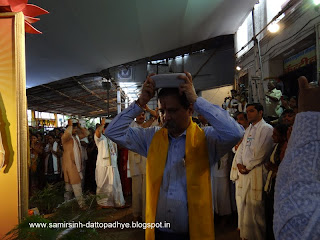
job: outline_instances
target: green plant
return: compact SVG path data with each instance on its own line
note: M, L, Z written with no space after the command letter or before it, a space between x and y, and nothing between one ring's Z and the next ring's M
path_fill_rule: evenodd
M34 216L29 216L27 217L19 224L12 230L5 235L4 239L9 240L39 240L43 239L48 240L54 240L58 236L58 232L56 229L52 229L44 227L32 227L33 224L43 224L50 225L48 224L52 222L40 216L36 216L32 215Z
M99 212L96 208L96 195L84 195L86 204L88 209L84 211L80 209L76 199L59 204L57 204L63 201L64 182L53 185L48 185L42 190L37 192L30 200L30 205L39 208L40 212L51 212L55 207L55 213L48 218L47 219L42 216L27 216L24 220L8 233L5 236L2 240L49 240L53 239L68 240L75 240L82 239L87 240L99 239L98 232L93 228L62 228L67 226L62 226L55 223L67 223L80 222L85 223L89 221L96 221L99 214ZM41 224L37 229L35 224ZM48 227L44 227L45 224Z
M53 184L47 184L45 188L36 192L34 196L32 196L29 202L30 206L30 208L36 207L39 209L40 213L45 214L52 213L54 209L55 208L61 203L64 201L64 195L63 197L64 191L64 182L58 182L58 183L51 185Z
M84 195L85 199L86 205L88 209L84 211L79 209L78 203L76 199L66 202L62 204L57 208L55 214L49 219L56 223L58 222L60 223L67 222L73 222L78 223L76 222L86 223L96 218L96 195ZM93 228L75 228L73 229L65 229L59 233L59 239L64 240L75 240L82 239L87 240L99 239L98 232Z
M92 228L71 228L67 229L61 228L55 228L55 222L38 215L38 216L33 215L26 218L19 224L13 229L4 236L3 240L54 240L58 238L62 240L71 240L86 239L90 240L98 238L98 234L96 230ZM80 221L84 223L88 221L89 219L90 212L85 213L85 212L79 214L79 215L72 219L65 220L64 222L76 222ZM52 228L49 227L51 224Z

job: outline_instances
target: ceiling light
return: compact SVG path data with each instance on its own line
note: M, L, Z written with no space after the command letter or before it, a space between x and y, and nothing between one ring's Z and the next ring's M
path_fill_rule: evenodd
M268 30L272 33L273 33L277 32L280 28L279 24L274 22L272 23L268 26Z
M236 68L237 71L240 71L241 69L240 65L239 67L238 65Z

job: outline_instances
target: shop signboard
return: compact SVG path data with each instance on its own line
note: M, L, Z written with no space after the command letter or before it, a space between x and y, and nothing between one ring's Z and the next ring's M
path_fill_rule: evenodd
M284 60L284 69L285 73L291 72L297 69L312 63L316 61L316 46L314 45Z

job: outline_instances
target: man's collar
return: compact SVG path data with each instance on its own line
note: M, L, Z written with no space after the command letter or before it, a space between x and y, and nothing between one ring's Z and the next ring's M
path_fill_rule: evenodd
M252 123L251 126L253 127L257 127L261 125L263 121L262 122L263 119L263 117L260 121L253 125Z
M186 136L186 132L187 130L184 131L184 132L179 135L179 136L175 138L168 133L170 139L176 139L184 135Z

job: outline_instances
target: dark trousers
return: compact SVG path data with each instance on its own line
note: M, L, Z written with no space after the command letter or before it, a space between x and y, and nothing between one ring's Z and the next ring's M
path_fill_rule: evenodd
M173 233L165 232L158 229L155 229L155 240L189 240L189 234L185 234Z
M58 182L59 180L60 174L49 174L51 175L46 175L46 182L49 184L54 184Z
M270 192L266 194L265 201L265 208L266 226L266 239L270 240L274 240L275 239L273 231L273 226L274 208L274 195L275 179L273 178L270 183L271 184L271 188Z

